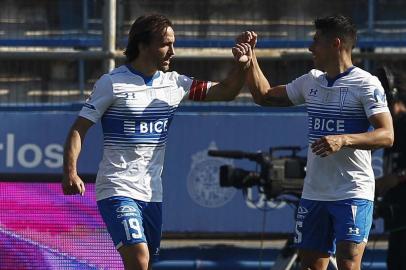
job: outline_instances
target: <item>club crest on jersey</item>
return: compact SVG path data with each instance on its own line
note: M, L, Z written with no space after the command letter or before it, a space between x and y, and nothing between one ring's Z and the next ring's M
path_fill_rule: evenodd
M348 88L346 87L340 87L340 111L344 110L343 109L348 92Z
M207 149L196 153L192 157L192 162L188 177L187 178L187 188L189 195L195 203L201 206L209 208L215 208L223 206L233 198L236 192L235 188L224 188L220 187L219 176L219 169L221 165L233 165L232 161L228 159L208 157L207 152L209 150L218 149L213 141Z

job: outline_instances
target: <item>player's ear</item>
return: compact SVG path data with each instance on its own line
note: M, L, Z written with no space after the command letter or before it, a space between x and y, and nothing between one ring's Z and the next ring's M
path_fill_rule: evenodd
M343 45L342 40L340 38L336 37L333 39L333 43L332 43L334 48L340 49Z

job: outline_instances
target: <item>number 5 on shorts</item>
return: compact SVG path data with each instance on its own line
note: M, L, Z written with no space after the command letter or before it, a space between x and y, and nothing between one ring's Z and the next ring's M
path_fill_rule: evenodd
M303 226L303 221L297 221L296 223L295 232L294 243L298 244L302 242L302 234L300 230Z

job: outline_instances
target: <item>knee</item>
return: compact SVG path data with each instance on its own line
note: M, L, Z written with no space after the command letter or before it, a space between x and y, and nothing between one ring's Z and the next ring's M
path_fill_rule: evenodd
M138 245L122 247L119 251L122 258L124 264L125 270L147 270L149 265L149 262L150 258L147 246L144 244L138 244Z
M146 253L140 254L139 255L137 259L138 264L140 265L140 269L148 269L149 261L150 257L149 259L149 254L147 251Z
M339 269L342 270L355 270L360 269L355 261L353 260L339 259L341 260L337 260L337 264Z
M308 270L312 269L315 270L322 269L326 269L328 265L329 261L329 254L321 252L316 251L304 250L299 250L299 255L300 259L301 267L302 270Z
M138 261L140 269L139 267L139 269L147 270L149 265L149 254L146 255L140 258L139 259Z
M338 259L346 261L356 261L356 259L360 256L360 252L358 250L354 249L348 249L344 248L340 250L337 250L337 255Z
M347 243L343 245L338 245L337 250L337 262L339 269L350 270L355 270L360 269L360 266L363 253L363 245L352 243Z
M126 258L124 261L125 270L148 270L149 262L149 255L144 255L138 254L138 256L134 256L133 258Z

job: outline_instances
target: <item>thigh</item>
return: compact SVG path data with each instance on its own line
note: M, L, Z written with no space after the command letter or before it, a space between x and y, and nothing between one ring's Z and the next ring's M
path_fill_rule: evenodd
M339 269L360 269L362 258L369 235L372 223L373 202L368 200L360 199L348 199L328 203L328 208L330 213L333 217L334 229L336 235L337 247L337 251L336 256Z
M144 231L142 209L140 209L138 205L133 199L125 197L119 197L117 196L101 200L97 202L100 213L107 227L107 229L115 245L116 249L120 249L123 246L128 246L141 243L146 243L147 241Z
M337 242L346 241L354 242L358 244L363 242L366 243L368 239L370 230L372 225L373 215L373 202L368 200L360 199L348 199L332 202L328 202L327 206L330 214L333 218L334 229Z
M334 243L334 236L331 218L324 205L325 202L301 199L297 211L296 216L295 241L295 246L301 250L305 250L319 252L323 254L329 254L334 253L335 248Z

